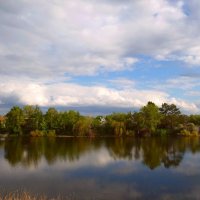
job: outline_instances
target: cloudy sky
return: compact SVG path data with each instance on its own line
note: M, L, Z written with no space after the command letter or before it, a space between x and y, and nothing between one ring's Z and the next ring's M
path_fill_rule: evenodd
M200 113L200 11L200 0L90 0L0 0L0 113L5 113L14 105L36 104L42 107L54 106L61 109L74 108L86 113L110 112L121 110L134 110L144 105L149 101L154 101L158 106L164 102L175 103L184 113Z

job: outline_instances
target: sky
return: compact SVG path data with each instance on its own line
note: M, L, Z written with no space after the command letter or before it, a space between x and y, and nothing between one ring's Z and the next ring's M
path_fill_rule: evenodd
M183 113L193 114L200 113L200 11L200 0L90 0L0 0L0 113L6 113L13 105L38 105L42 108L55 107L61 110L73 108L83 113L92 114L97 114L126 111L134 111L145 105L149 100L160 106L165 102L170 104L175 103Z

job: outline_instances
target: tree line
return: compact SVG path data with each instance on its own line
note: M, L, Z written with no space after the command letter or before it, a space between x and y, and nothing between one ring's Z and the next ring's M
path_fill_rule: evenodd
M40 136L53 136L57 135L78 136L87 136L91 137L98 136L133 136L156 135L182 135L187 136L191 135L196 136L200 134L200 115L188 115L182 114L180 110L176 105L172 104L163 103L161 107L158 107L154 102L149 102L137 112L119 113L114 113L104 116L83 116L78 112L73 110L63 111L59 111L52 107L48 109L44 114L39 106L27 105L23 107L15 106L4 116L0 116L0 133L23 135Z

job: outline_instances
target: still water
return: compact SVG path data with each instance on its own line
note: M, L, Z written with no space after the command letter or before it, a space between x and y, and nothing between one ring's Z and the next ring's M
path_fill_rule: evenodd
M6 193L18 190L24 190L28 191L32 194L44 194L50 198L60 196L67 199L147 199L159 199L163 200L174 199L200 199L200 138L142 138L138 139L132 138L121 139L109 138L105 139L71 138L8 138L4 141L0 140L0 193Z

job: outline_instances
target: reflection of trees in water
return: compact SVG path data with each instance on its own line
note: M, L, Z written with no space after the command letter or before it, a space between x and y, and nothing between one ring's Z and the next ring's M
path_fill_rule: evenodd
M144 164L148 166L151 169L153 169L161 165L162 163L166 167L178 166L181 161L183 158L183 157L185 150L185 148L183 152L178 143L182 139L174 140L176 139L164 138L155 138L151 139L144 139L143 142L143 148L142 146L143 152L143 160Z
M51 137L53 138L34 138L20 137L22 138L8 139L5 142L5 157L13 167L14 165L21 164L24 166L37 166L43 157L49 164L53 164L58 160L71 161L78 160L83 153L91 150L95 148L95 145L90 140L86 140L73 138L68 139L62 138L62 139ZM98 142L97 145L98 147Z
M147 166L151 169L154 169L159 166L162 165L167 168L171 167L175 167L179 165L182 160L184 156L185 151L189 150L194 153L200 150L200 142L199 138L164 138L158 137L160 138L123 138L125 139L120 138L111 140L106 143L110 154L114 159L127 159L131 160L134 156L134 159L142 159L143 164Z
M133 142L133 138L125 139L127 138L109 138L111 139L107 139L105 142L106 147L109 152L109 153L115 160L120 159L127 159L132 160L133 154L132 156Z
M0 149L4 147L4 138L0 138Z
M5 147L4 149L5 153L5 157L9 162L12 166L14 166L18 164L22 164L24 166L32 166L30 165L37 166L43 154L43 150L44 146L42 142L42 141L33 142L31 139L27 138L24 137L24 138L21 137L16 139L14 138L8 138L5 142Z
M190 151L193 153L200 151L200 142L199 138L128 138L113 138L103 139L97 138L93 139L75 138L36 138L23 137L19 138L7 138L4 144L1 144L4 149L5 153L5 157L9 162L13 166L20 164L26 167L35 166L35 167L40 163L43 157L50 165L54 163L58 160L62 160L72 162L80 159L80 157L92 151L97 152L102 148L106 148L112 158L116 159L126 159L130 160L135 159L141 159L144 165L148 166L150 169L154 169L159 166L162 165L167 168L171 167L175 167L179 165L183 158L186 151Z

